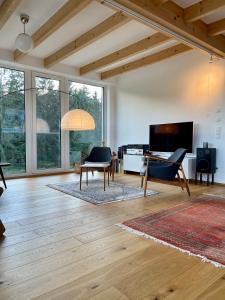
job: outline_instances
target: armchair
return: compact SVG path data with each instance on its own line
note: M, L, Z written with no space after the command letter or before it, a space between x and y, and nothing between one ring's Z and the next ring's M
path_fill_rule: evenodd
M183 190L185 186L187 192L190 197L190 191L187 179L186 179L184 171L182 166L182 162L186 154L187 150L182 148L178 148L168 159L161 158L156 156L147 155L146 158L147 162L142 168L140 174L142 175L142 179L141 186L143 187L144 182L144 196L146 196L147 182L149 181L156 182L173 185L180 186ZM181 171L183 180L180 178L179 171Z
M88 171L92 169L92 175L94 169L101 170L103 170L104 174L104 192L105 190L105 174L107 171L108 177L108 186L109 184L109 174L112 175L112 180L114 180L115 162L113 155L112 157L111 149L108 147L94 147L88 157L86 157L84 164L81 165L80 180L80 189L81 191L82 175L82 171L86 169L86 183L88 186Z

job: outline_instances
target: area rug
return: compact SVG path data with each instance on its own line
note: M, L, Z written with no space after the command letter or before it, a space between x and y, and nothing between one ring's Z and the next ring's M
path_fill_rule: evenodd
M75 197L86 201L95 204L104 204L112 202L127 200L143 197L144 193L143 189L130 186L124 184L111 181L109 187L107 184L105 192L103 189L103 180L90 180L87 187L84 181L82 185L82 191L79 190L79 182L73 182L58 184L50 184L47 186L57 190ZM148 190L147 195L154 195L159 193L151 190Z
M192 255L200 257L204 261L212 262L216 267L225 267L225 198L220 196L206 195L202 195L186 204L181 204L171 208L126 221L122 224L117 224L121 227L136 234L152 239L158 242L175 248Z

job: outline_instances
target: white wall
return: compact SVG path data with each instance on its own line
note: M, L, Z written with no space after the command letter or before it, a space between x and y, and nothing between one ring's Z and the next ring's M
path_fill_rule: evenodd
M217 147L217 164L218 168L215 180L218 182L225 183L225 61L217 61L212 64L208 64L208 56L197 51L194 51L122 75L118 78L117 90L117 94L114 108L115 112L115 123L111 125L115 127L115 148L121 145L131 143L148 143L149 128L149 124L160 123L190 121L194 121L195 126L194 143L194 148L202 146L203 141L209 142L209 147Z

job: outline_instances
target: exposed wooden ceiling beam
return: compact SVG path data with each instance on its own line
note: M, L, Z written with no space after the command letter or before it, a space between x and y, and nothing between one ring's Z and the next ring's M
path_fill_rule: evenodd
M161 31L165 30L169 30L171 34L177 39L183 42L187 41L187 45L189 41L197 46L196 48L204 49L206 51L211 52L220 56L225 57L225 37L221 35L214 37L208 35L207 29L207 25L201 21L198 21L194 23L189 23L185 22L183 17L184 13L184 9L179 6L173 2L169 1L162 6L155 6L153 0L114 0L112 4L111 0L103 0L102 3L110 6L116 8L113 3L117 4L124 13L128 10L132 12L133 18L140 22L142 17L145 19L145 24L147 24L147 20L149 20L149 25L151 28L153 22L161 27Z
M103 67L121 60L128 57L156 46L166 42L172 38L170 38L161 33L157 33L150 36L130 45L126 47L116 51L97 60L80 68L80 75L83 75L87 73Z
M215 36L221 34L225 32L225 18L223 19L218 21L210 24L208 26L208 34L212 36Z
M154 0L154 4L157 5L161 5L167 2L169 0Z
M51 17L32 35L33 45L34 43L34 48L38 46L39 45L57 30L73 17L77 14L88 5L91 1L92 0L70 0L64 5ZM17 49L14 53L14 60L18 61L20 59L26 54L24 53L23 53L18 50Z
M137 60L118 67L105 72L101 73L101 80L105 79L124 73L138 68L158 62L166 59L179 54L192 50L192 48L188 46L183 44L179 44L166 49L159 52L145 57Z
M189 22L193 22L198 20L201 19L201 18L214 13L219 10L225 8L225 0L203 0L199 2L188 7L184 10L184 17L185 21Z
M1 30L11 16L15 11L17 7L18 7L22 0L4 0L1 5L0 8L0 30Z
M101 23L96 26L73 41L68 44L51 55L44 59L44 63L45 67L50 67L55 64L59 62L72 55L81 49L87 46L102 37L123 25L127 23L130 19L126 16L120 12L118 12L105 20Z

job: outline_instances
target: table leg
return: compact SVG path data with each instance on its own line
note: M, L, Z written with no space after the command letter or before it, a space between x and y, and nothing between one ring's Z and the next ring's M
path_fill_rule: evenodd
M81 191L82 178L82 166L80 169L80 189Z
M3 171L1 166L0 168L0 174L5 188L7 189L7 188L4 176Z
M86 168L86 185L88 185L88 168Z
M214 184L214 173L212 173L212 184Z
M207 187L209 184L209 173L207 173Z
M105 190L105 167L104 169L104 192Z

